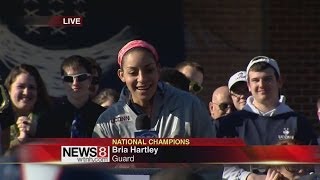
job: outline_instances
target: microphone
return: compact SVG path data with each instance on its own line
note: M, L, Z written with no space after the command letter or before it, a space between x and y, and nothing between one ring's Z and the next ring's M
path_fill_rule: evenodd
M139 130L146 130L151 128L151 121L149 117L146 114L143 114L139 115L136 119L136 129Z
M152 130L150 130L151 128L151 119L145 114L140 114L136 119L135 125L137 130L135 133L135 137L138 138L158 138L158 135L156 131Z

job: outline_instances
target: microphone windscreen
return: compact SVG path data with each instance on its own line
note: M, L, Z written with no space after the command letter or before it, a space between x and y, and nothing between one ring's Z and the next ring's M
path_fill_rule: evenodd
M136 119L136 129L139 130L149 130L151 127L151 121L149 117L145 114L143 114L139 115Z

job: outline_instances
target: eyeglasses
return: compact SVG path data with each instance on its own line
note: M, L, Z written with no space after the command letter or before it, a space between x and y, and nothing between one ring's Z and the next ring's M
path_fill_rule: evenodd
M191 92L198 93L202 91L203 89L203 87L196 82L195 81L191 81L189 85L189 89Z
M213 104L218 105L218 106L221 111L226 111L228 109L232 108L232 105L231 105L227 103L221 103L219 104L212 102Z
M242 95L243 94L239 94L231 92L230 91L230 95L237 98L238 99L240 99Z
M241 97L246 99L249 95L250 97L250 93L248 92L244 92L238 93L230 92L230 95L238 99L241 99Z
M72 75L68 75L62 76L62 80L65 82L69 82L70 83L74 82L75 78L78 82L82 82L88 79L91 75L92 74L86 73L82 73L80 74Z
M238 99L242 98L241 97L246 99L249 95L250 97L250 93L247 87L243 88L234 88L234 89L230 91L230 95L237 98Z
M96 76L92 76L92 79L91 84L94 85L98 85L100 80L100 78Z

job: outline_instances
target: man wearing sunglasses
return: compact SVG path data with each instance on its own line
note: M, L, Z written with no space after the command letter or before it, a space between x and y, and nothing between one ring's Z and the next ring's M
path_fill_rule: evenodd
M250 93L247 86L246 71L240 71L231 76L228 82L228 87L230 91L230 93L234 106L237 110L242 110L244 107L246 103L247 98L249 97Z
M184 61L176 65L176 69L185 75L190 81L189 87L189 91L194 94L196 94L202 91L203 88L202 85L204 77L204 69L201 65L196 62L188 61Z
M313 144L317 144L316 137L309 121L302 115L293 111L289 106L285 104L279 93L282 86L282 82L280 76L280 70L278 64L274 59L264 56L256 56L249 63L246 70L247 84L252 95L247 99L247 102L244 108L229 115L219 122L219 126L218 137L227 137L231 138L235 137L242 138L247 145L274 145L280 140L294 140L304 145ZM226 165L223 174L223 179L237 179L242 180L261 179L265 179L267 175L257 175L244 168L240 168L237 166Z
M212 99L210 103L209 101L209 108L211 116L213 119L214 120L219 120L219 118L225 116L233 111L233 103L230 96L229 89L227 86L223 86L216 88L212 95Z
M61 65L61 78L64 88L66 92L66 97L63 97L61 101L56 103L54 106L48 121L43 123L41 128L45 129L43 137L52 137L56 138L61 137L65 138L69 137L76 138L80 138L91 137L92 132L95 124L99 116L105 109L101 106L91 101L90 96L90 92L89 87L91 86L92 76L92 67L90 61L86 58L78 55L74 55L69 57L65 59Z

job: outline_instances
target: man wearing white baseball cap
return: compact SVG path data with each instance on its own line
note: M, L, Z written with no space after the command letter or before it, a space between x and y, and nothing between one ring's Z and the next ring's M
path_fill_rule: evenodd
M228 82L228 86L230 93L234 106L237 110L242 110L246 103L246 101L250 93L248 89L247 84L246 71L240 71L231 76Z
M249 97L243 110L232 113L221 121L219 125L218 137L237 137L242 138L247 145L272 145L276 144L280 141L287 140L294 140L300 144L308 145L309 144L317 144L316 136L309 121L302 115L293 111L290 107L283 102L279 94L282 84L280 76L280 70L277 63L274 59L264 56L257 56L252 59L248 65L246 70L248 90L253 94ZM237 166L229 165L224 167L223 178L226 179L246 180L257 179L265 179L267 175L259 175L251 172L245 168L241 168Z

